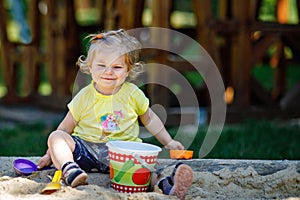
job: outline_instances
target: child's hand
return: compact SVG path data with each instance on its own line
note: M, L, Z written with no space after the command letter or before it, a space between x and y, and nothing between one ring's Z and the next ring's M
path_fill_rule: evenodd
M165 147L166 149L177 150L183 150L184 148L184 146L179 142L175 140L170 140L172 141L168 143Z
M47 154L45 154L37 163L38 169L41 169L47 166L50 166L52 163L51 157Z

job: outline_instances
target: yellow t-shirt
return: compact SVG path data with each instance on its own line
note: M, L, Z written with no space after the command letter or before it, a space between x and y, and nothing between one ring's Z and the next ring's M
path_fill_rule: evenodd
M68 105L69 110L77 122L73 135L79 137L84 140L97 143L102 142L106 142L109 140L136 141L142 141L139 137L139 130L138 117L146 112L149 106L149 100L141 90L135 85L126 81L115 95L103 95L96 91L92 83L81 90L72 100Z

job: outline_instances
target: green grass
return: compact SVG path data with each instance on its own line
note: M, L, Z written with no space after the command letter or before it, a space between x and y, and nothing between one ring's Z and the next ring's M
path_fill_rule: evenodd
M285 159L300 160L300 150L299 146L300 142L300 125L290 125L282 124L276 121L271 122L265 121L248 121L238 125L230 125L225 127L218 142L215 147L210 153L207 157L216 158L225 158L248 159Z
M205 158L239 159L281 159L300 160L300 125L289 125L285 123L280 123L276 121L259 121L249 120L239 124L225 125L220 137L218 141L210 153ZM199 155L199 150L202 144L208 127L199 127L196 138L188 149L194 150L194 159ZM160 144L153 138L148 138L144 141L155 144ZM176 132L176 129L171 129L170 132L173 136Z
M218 141L210 153L205 158L241 159L279 159L300 160L300 150L299 146L300 142L300 125L293 125L276 121L261 121L249 120L242 123L226 125L225 126ZM28 125L20 124L12 128L5 128L0 129L0 137L2 138L0 142L0 156L39 156L45 153L47 137L54 127L47 127L41 123ZM206 133L207 127L200 127L197 133L197 136L191 145L189 149L194 150L194 158L197 158L201 144ZM159 143L153 138L148 138L144 141L155 144ZM169 132L173 135L177 133L175 128L168 128Z
M32 125L24 124L20 124L14 127L0 129L0 137L2 138L0 141L0 156L39 156L46 152L47 144L47 138L50 132L51 132L51 128L47 127L41 123L30 124Z

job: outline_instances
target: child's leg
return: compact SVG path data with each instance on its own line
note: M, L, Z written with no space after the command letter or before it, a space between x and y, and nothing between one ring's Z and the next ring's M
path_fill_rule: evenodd
M72 162L66 163L63 167L63 171L64 177L66 184L70 185L73 187L86 184L87 174L84 172L94 172L109 173L109 166L108 149L105 144L95 144L87 142L73 135L72 138L75 143L75 148L73 152L73 158L76 163ZM98 149L94 152L92 146L96 146L94 147ZM99 152L97 157L97 152Z
M57 131L52 132L48 139L48 144L51 157L52 160L54 164L57 169L62 169L63 173L63 179L65 180L66 184L75 187L82 184L86 184L87 176L87 174L74 162L73 151L74 153L76 147L76 143L70 135L62 131L57 130Z
M57 130L51 133L48 139L48 147L51 157L51 159L54 165L57 169L61 169L62 165L67 162L72 162L74 161L73 156L73 152L75 148L75 143L71 136L63 131Z
M180 199L184 199L188 190L190 187L193 181L193 170L187 165L182 163L178 163L175 167L175 168L171 176L168 176L160 180L157 185L162 190L163 194L172 195L176 196Z

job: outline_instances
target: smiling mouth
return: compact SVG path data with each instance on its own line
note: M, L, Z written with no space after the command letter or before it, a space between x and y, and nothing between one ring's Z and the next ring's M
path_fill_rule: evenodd
M116 80L113 78L103 78L101 79L108 80Z

